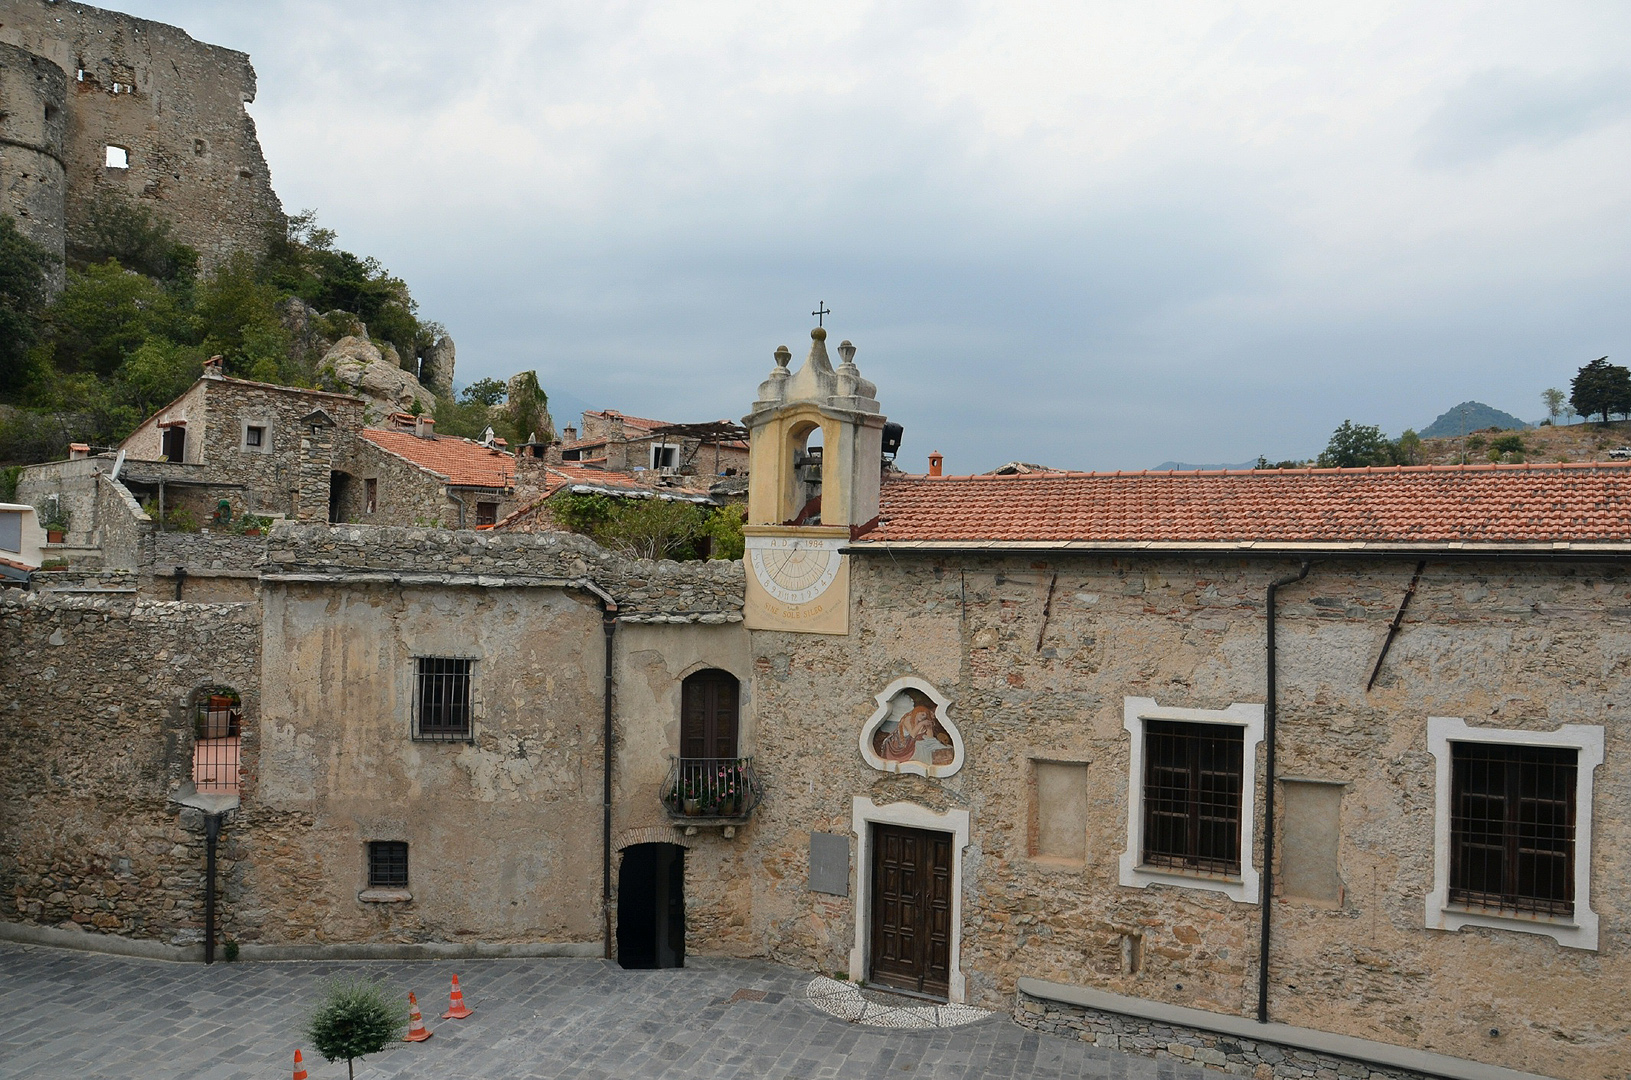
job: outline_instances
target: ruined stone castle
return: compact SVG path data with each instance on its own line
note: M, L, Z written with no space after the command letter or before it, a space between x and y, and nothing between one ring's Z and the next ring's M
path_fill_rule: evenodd
M198 251L206 269L237 250L258 247L270 223L282 221L282 211L246 104L255 99L256 79L247 54L197 41L178 28L64 0L6 0L0 7L0 213L13 216L24 233L59 257L86 233L95 201L102 192L127 196L172 224L174 238Z

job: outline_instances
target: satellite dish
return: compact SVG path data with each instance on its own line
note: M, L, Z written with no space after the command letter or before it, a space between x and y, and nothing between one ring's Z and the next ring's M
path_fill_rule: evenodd
M117 453L115 462L109 474L110 479L117 479L126 458L126 451L121 448Z

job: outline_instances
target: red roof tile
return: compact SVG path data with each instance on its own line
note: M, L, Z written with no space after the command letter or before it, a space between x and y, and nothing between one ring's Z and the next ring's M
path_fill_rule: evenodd
M360 435L377 446L442 478L454 485L505 488L512 486L515 469L513 456L466 439L446 437L421 438L409 432L364 427Z
M1506 465L1186 472L1075 473L930 478L922 476L886 476L881 495L880 524L862 541L1021 541L1275 543L1519 543L1631 541L1631 465L1586 463L1575 465Z

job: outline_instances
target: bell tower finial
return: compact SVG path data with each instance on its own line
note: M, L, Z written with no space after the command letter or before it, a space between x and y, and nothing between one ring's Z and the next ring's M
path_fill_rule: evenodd
M874 384L862 377L855 363L856 347L846 339L838 348L842 366L835 370L826 350L827 329L820 325L810 330L811 348L799 370L789 373L790 349L776 349L776 367L761 385L751 413L743 421L750 430L749 525L848 527L867 525L877 516L882 460L881 441L884 418L879 409ZM820 321L830 311L823 302L814 313Z

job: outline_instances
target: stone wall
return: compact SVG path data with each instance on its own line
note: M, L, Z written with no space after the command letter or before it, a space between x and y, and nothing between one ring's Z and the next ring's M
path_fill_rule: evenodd
M457 522L458 506L448 498L446 484L415 464L385 450L366 439L358 438L341 507L341 517L345 522L358 524L433 527L454 527ZM376 508L372 514L367 511L365 482L370 479L376 482Z
M95 514L97 539L102 551L102 565L108 569L135 570L142 560L142 544L153 532L155 525L151 518L141 507L130 491L123 484L104 473L97 475Z
M1050 1034L1075 1039L1114 1051L1211 1067L1231 1075L1250 1076L1257 1080L1334 1080L1426 1080L1432 1074L1369 1064L1364 1061L1310 1051L1268 1041L1239 1038L1180 1024L1166 1023L1039 998L1018 991L1013 1016L1019 1024Z
M64 164L67 121L67 80L62 69L49 60L0 41L0 101L7 103L0 115L0 215L13 216L20 232L58 258L53 273L55 287L61 289L64 279L66 173Z
M1221 1013L1247 1016L1255 1007L1258 907L1203 888L1120 885L1119 861L1127 846L1130 736L1122 727L1125 697L1152 697L1162 706L1211 709L1264 701L1265 584L1297 567L1268 561L1090 557L937 558L897 551L852 556L850 635L753 634L758 759L768 798L749 830L755 936L769 957L826 970L847 969L858 917L853 900L806 890L808 833L850 831L854 798L970 812L973 841L963 853L961 960L971 1002L1003 1006L1021 974ZM1307 581L1281 591L1279 775L1344 783L1338 863L1344 897L1335 905L1282 896L1275 901L1270 1013L1281 1022L1577 1078L1613 1076L1627 1031L1617 1003L1631 993L1631 907L1615 883L1631 872L1631 721L1617 714L1631 686L1631 580L1621 568L1579 564L1431 562L1373 692L1364 688L1414 564L1360 561L1316 563ZM1602 725L1608 749L1597 775L1591 900L1602 921L1598 951L1569 948L1522 929L1427 930L1424 903L1433 886L1435 777L1425 735L1428 716L1459 716L1478 726L1551 730L1562 724ZM918 675L947 695L967 746L967 766L944 781L875 772L858 755L856 737L875 707L873 696L901 675ZM1080 861L1033 855L1033 762L1082 762L1087 816Z
M196 41L179 28L81 4L51 0L11 0L0 28L0 40L45 58L66 74L67 124L65 141L67 238L69 245L84 237L94 200L104 192L130 197L173 223L175 238L199 250L207 270L235 251L258 249L268 223L281 222L281 211L246 103L255 100L256 79L246 54ZM107 166L109 145L128 151L128 169Z
M56 499L70 515L69 528L66 539L69 544L87 545L96 543L98 475L112 465L110 459L99 456L92 458L81 458L26 466L20 473L16 495L16 501L36 506L43 524L46 508Z
M202 820L169 800L190 777L192 742L191 696L201 686L227 683L241 692L245 710L244 757L252 777L258 752L259 608L245 605L198 605L136 602L132 596L100 597L0 593L0 798L6 808L0 839L0 920L185 944L201 940L203 881ZM220 857L221 919L225 935L231 937L243 879L236 822L225 829Z
M628 622L725 624L740 622L744 588L742 563L722 560L686 562L630 560L600 547L587 538L566 533L520 534L417 528L312 525L284 523L274 527L267 554L269 574L323 574L339 580L341 574L380 574L382 583L397 578L417 584L523 584L540 581L590 581L611 595L619 605L619 619Z

